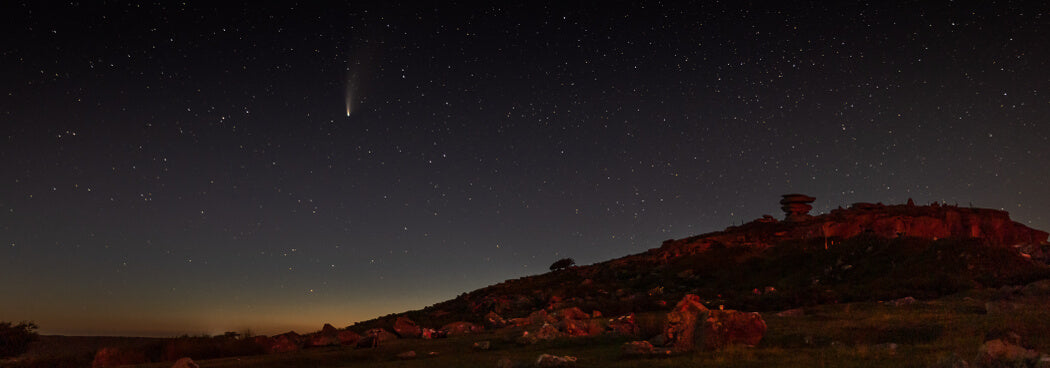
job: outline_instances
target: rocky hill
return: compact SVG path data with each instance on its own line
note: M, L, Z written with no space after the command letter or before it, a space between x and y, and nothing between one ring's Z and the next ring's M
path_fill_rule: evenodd
M792 193L780 201L786 214L784 221L768 216L717 232L664 242L661 246L642 253L600 263L511 280L470 292L422 310L392 315L352 326L357 329L391 326L397 317L406 316L424 325L439 326L458 320L484 324L494 314L507 319L526 317L539 310L552 311L573 307L610 316L667 309L687 294L699 295L705 304L737 309L766 311L848 301L887 300L906 297L931 298L968 289L1017 284L1049 277L1047 233L1013 221L1005 211L934 204L921 206L911 203L896 205L858 203L817 216L808 215L813 198Z

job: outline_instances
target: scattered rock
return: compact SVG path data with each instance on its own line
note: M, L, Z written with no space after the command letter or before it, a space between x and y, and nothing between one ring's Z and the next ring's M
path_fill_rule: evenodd
M994 339L985 342L980 349L976 363L978 367L1037 367L1044 356L1036 351L998 339Z
M576 365L577 358L572 356L558 356L547 354L542 354L537 358L536 363L536 367L571 367Z
M1025 286L1021 289L1021 293L1026 296L1030 297L1043 296L1050 296L1050 279L1042 280L1031 283Z
M475 342L472 346L473 349L478 350L489 350L491 346L490 342L488 341L478 341L480 342Z
M96 353L92 363L92 368L115 367L123 365L136 364L141 364L149 362L149 361L143 352L139 351L107 347L101 349Z
M622 344L621 351L626 355L647 355L652 354L654 350L654 346L650 342L646 341L633 341Z
M518 345L531 345L536 343L539 339L533 334L531 334L527 331L525 331L522 336L518 337L515 341Z
M1024 309L1024 305L1017 303L1010 302L1006 301L999 301L995 302L985 302L985 309L987 314L1010 314Z
M199 365L194 362L190 357L184 357L177 360L171 368L200 368Z
M530 366L527 363L514 361L508 358L502 358L497 361L497 368L526 368Z
M485 329L483 327L469 322L459 321L461 322L454 322L446 325L441 328L441 330L446 332L450 336L457 335L474 333L483 331Z
M800 317L805 315L804 310L801 308L794 308L796 309L792 309L786 310L776 313L777 316L782 317Z
M538 329L533 335L540 340L550 340L564 336L563 333L556 328L555 326L548 323L546 323Z
M396 334L402 338L419 338L422 334L422 330L415 322L408 318L400 315L396 320L393 327Z
M417 357L417 355L415 351L409 351L403 352L396 355L397 358L402 360L413 359Z
M499 328L507 325L507 321L495 312L490 312L485 315L484 319L487 326L494 328Z
M891 343L876 344L873 348L877 351L891 355L896 355L899 345L891 342Z
M622 316L609 320L606 326L606 328L609 332L625 336L636 336L639 332L636 322L634 313L628 315Z
M918 301L913 297L908 297L897 299L886 302L886 304L895 307L899 307L914 304Z
M558 319L573 319L577 320L588 319L592 317L577 307L572 307L570 308L565 308L554 312L554 316Z
M958 355L953 353L939 360L930 368L969 368L969 364L963 359Z

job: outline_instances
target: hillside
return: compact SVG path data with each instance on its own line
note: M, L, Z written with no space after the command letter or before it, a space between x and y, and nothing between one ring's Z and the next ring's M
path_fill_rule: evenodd
M664 242L659 248L613 260L508 281L463 294L456 298L421 310L392 315L352 326L354 330L380 327L389 329L396 317L404 315L426 326L440 326L455 321L483 322L483 317L491 311L505 318L524 317L535 311L576 307L610 316L666 309L687 294L698 294L706 304L744 310L771 311L829 303L888 300L902 297L933 298L964 290L1026 283L1050 276L1046 261L1047 233L1012 221L1006 211L934 204L926 206L858 203L817 216L808 215L810 197L787 194L781 203L787 215L783 221L767 216L749 223L706 234Z

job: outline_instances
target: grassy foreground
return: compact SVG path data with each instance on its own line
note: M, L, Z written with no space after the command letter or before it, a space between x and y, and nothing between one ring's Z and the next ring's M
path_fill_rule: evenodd
M345 347L310 349L299 352L197 361L203 367L496 367L497 361L503 358L530 364L541 354L570 355L578 358L577 367L671 367L694 366L745 367L929 367L954 353L972 363L986 335L1012 330L1023 336L1025 345L1042 352L1050 352L1050 298L1012 296L1006 299L995 290L973 291L899 307L873 302L825 305L806 308L805 315L796 317L779 317L771 313L762 314L770 330L758 347L737 347L722 351L692 353L668 357L650 358L623 357L620 346L629 339L620 337L566 338L521 347L513 342L521 330L488 331L480 334L436 340L399 340L374 349L356 349ZM1008 312L986 312L985 302L1008 303L1013 310ZM478 341L490 341L492 349L481 351L473 349L472 344ZM416 352L417 358L399 359L397 354L412 350ZM172 362L138 365L150 368L170 367Z

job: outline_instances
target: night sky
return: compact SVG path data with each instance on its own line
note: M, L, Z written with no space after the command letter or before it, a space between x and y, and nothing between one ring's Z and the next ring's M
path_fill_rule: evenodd
M661 241L714 231L768 214L780 217L779 195L796 191L817 197L814 214L856 202L936 202L1006 209L1017 222L1050 230L1050 14L1047 9L1006 2L912 2L901 4L805 4L730 2L612 5L608 2L574 2L570 5L458 6L444 2L262 6L255 4L98 3L48 4L33 1L0 6L0 321L36 320L44 334L168 336L253 329L256 333L307 332L422 307L507 279L542 273L559 257L590 264L658 247Z

